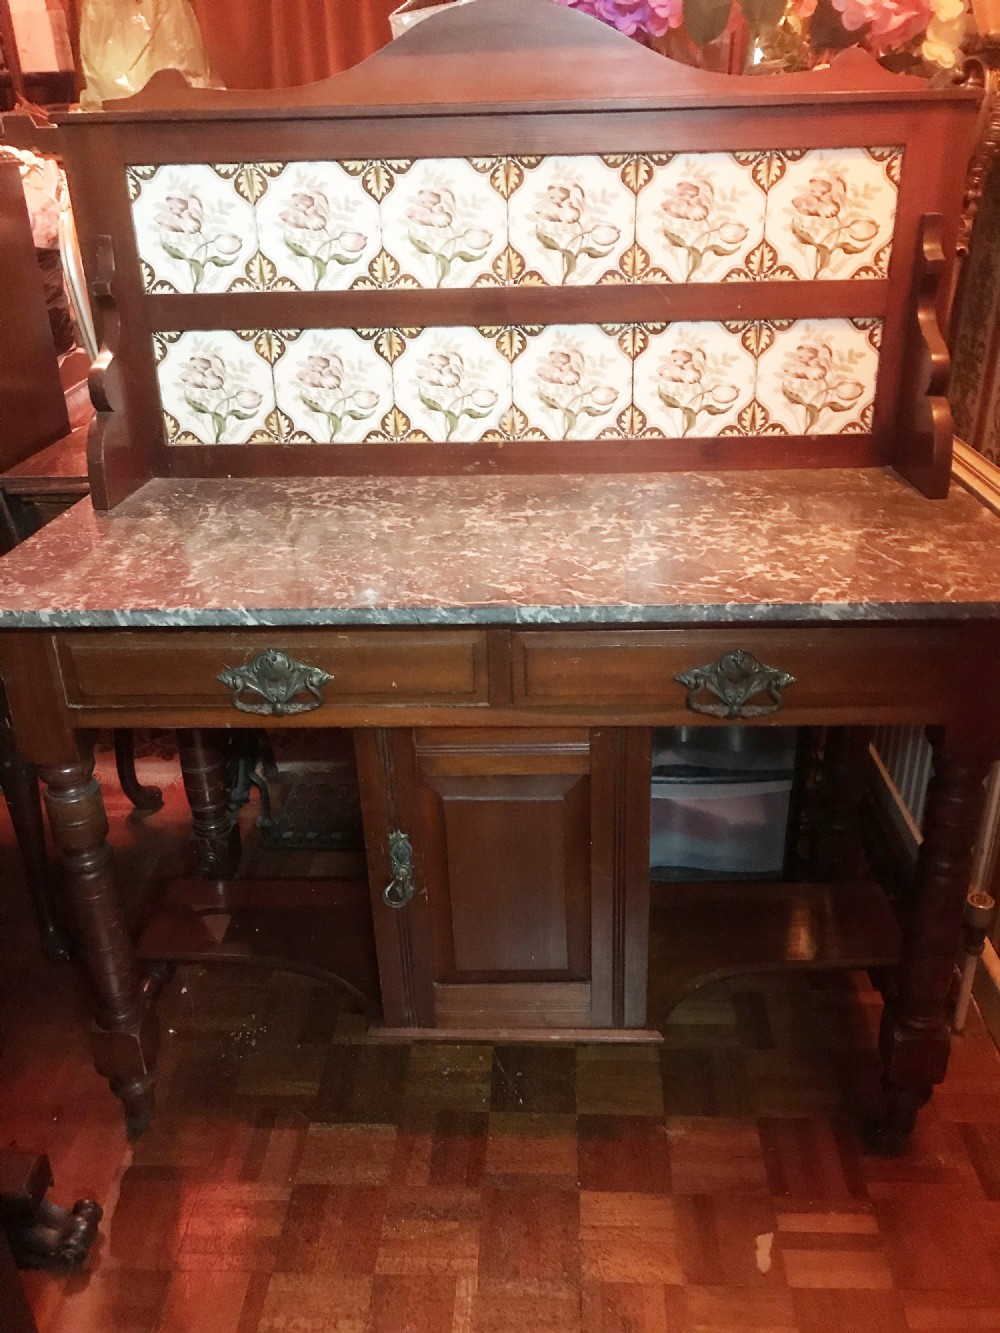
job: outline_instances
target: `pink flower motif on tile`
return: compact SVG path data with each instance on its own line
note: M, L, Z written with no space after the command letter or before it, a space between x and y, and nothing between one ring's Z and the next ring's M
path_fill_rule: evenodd
M368 389L353 387L346 381L344 361L335 350L328 348L322 352L309 355L295 374L300 402L306 409L325 420L330 440L335 442L342 436L345 417L355 421L365 420L371 416L379 402L379 395Z
M679 181L660 203L659 225L668 244L684 252L686 269L684 276L687 281L700 269L707 255L728 256L736 254L748 234L748 227L736 217L736 200L726 201L717 198L715 188L707 176L693 176Z
M205 209L199 195L193 190L183 190L166 195L153 220L159 234L159 243L164 252L172 258L186 264L190 270L193 292L198 292L209 265L221 268L234 265L244 243L234 232L206 223Z
M431 411L443 415L447 429L446 442L452 439L463 417L478 421L488 416L499 400L497 392L477 380L466 367L465 361L460 352L446 350L425 356L417 373L420 401Z
M607 383L594 371L589 371L584 350L579 344L568 342L563 346L551 349L536 369L537 395L542 404L558 415L561 424L563 439L575 439L577 424L581 416L596 418L610 413L620 397L619 390Z
M368 242L365 234L349 226L343 226L334 218L327 196L319 189L306 190L300 189L291 193L288 205L279 212L278 217L285 229L284 244L292 254L309 261L312 269L315 289L319 289L331 265L347 266L357 263Z
M185 401L192 411L211 420L215 443L220 443L230 421L247 421L253 418L263 402L263 395L256 390L230 383L230 373L223 358L216 354L190 356L178 378L185 387Z
M534 211L537 239L544 248L559 254L562 265L562 279L565 283L574 273L581 258L585 256L592 259L606 258L620 239L621 231L618 226L599 220L594 214L584 188L578 181L550 184L539 198Z
M792 199L792 233L800 243L814 251L812 278L820 278L839 250L845 255L860 254L866 251L879 230L878 222L869 213L859 195L852 196L842 175L831 172L810 177L806 188Z
M436 286L441 287L456 263L477 263L483 259L493 240L491 231L476 225L474 219L458 207L453 190L445 186L419 189L405 215L411 226L409 240L415 250L432 258L436 268Z
M701 346L673 348L659 364L657 390L660 400L665 407L680 414L682 428L679 435L686 436L697 426L699 416L717 416L726 412L739 396L739 388L730 382L726 367L717 359L708 357Z
M797 344L786 356L782 368L782 392L789 402L801 409L804 433L815 433L824 412L842 413L850 411L864 392L864 385L852 375L851 368L844 357L836 357L830 344L822 339Z

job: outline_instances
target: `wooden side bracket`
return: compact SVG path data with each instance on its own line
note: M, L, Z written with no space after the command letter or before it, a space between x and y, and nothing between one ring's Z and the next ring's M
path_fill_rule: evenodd
M939 324L937 305L946 262L942 241L943 216L936 214L923 214L919 228L917 257L914 269L901 380L901 403L894 469L929 498L946 498L949 487L953 440L952 413L946 396L951 364L949 351Z
M97 237L95 259L95 275L89 285L100 337L98 354L91 367L88 379L90 394L96 410L88 436L87 456L91 495L95 510L101 511L113 508L147 479L149 475L136 476L124 382L117 356L121 334L121 325L115 293L115 257L112 239L108 234Z

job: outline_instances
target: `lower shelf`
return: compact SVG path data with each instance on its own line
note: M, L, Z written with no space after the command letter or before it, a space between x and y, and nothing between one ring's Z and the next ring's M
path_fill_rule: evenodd
M368 886L364 881L289 879L215 881L177 880L162 899L136 945L142 960L184 963L251 962L298 971L341 986L350 992L373 1021L380 1015L380 994Z
M812 884L725 882L651 885L648 1008L646 1028L635 1036L648 1040L678 1002L700 986L736 975L787 969L869 968L896 964L899 958L899 930L885 894L872 883ZM194 879L175 882L139 939L138 954L144 960L180 962L256 962L303 972L343 987L355 997L373 1023L379 1019L379 984L367 884L352 880L244 880L211 882ZM524 986L438 989L463 991L462 1003L447 1005L442 1029L409 1030L415 1035L445 1038L445 1033L495 1037L498 1030L520 1029L517 1015L524 1008ZM538 1031L538 1037L587 1040L586 1013L571 1003ZM469 1003L488 990L490 1012ZM499 1004L497 993L509 992L519 1003Z
M886 896L877 885L865 881L831 884L732 881L719 883L651 884L649 1012L648 1025L657 1027L678 1002L699 986L731 976L771 970L804 969L861 969L895 964L899 960L900 938L898 926Z

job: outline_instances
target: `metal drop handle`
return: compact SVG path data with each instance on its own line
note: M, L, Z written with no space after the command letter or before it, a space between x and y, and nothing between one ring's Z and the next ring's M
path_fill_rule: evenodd
M395 829L390 835L389 841L390 863L392 878L382 892L382 899L388 907L399 910L406 906L417 892L413 871L413 857L412 846L407 835L401 831Z

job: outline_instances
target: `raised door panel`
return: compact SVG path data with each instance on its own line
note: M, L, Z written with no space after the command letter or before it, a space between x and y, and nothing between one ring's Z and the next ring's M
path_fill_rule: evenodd
M636 1025L644 1022L648 892L649 733L640 730L484 730L468 728L358 732L358 747L384 1010L389 1025L506 1030L531 1027L568 1029ZM403 909L388 908L382 892L390 870L389 844L394 828L406 833L412 845L414 894Z
M467 772L469 754L435 744L433 733L422 733L417 748L427 890L433 930L435 980L446 983L560 980L588 980L590 956L590 734L581 731L579 738L531 748L499 742L476 752L477 772Z

